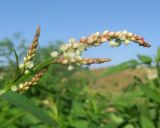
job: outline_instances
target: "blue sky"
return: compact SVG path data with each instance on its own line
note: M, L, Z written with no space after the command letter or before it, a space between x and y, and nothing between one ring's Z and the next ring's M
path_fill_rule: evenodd
M97 31L102 32L106 29L112 31L127 30L135 33L144 37L148 41L153 45L149 49L141 47L135 44L132 44L126 47L122 46L118 48L110 48L106 43L99 47L93 48L84 53L84 57L105 57L112 58L112 62L100 65L95 65L92 67L98 67L114 65L130 59L135 58L137 54L154 55L158 46L160 46L160 0L24 0L12 0L0 0L0 39L7 37L12 37L15 32L21 32L24 37L28 40L32 40L35 30L36 26L39 25L41 26L41 30L40 45L46 45L48 41L53 41L58 40L67 41L69 38L74 37L78 39L83 36L86 36Z

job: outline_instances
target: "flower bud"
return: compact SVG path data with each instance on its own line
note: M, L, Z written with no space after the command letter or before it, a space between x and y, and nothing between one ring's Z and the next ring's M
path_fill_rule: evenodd
M88 38L87 42L88 44L92 44L94 41L94 39L90 38Z
M68 63L68 60L64 59L62 62L63 65L64 63L64 65Z
M71 52L71 54L70 52L68 56L70 57L68 58L75 58L76 54L75 56L75 53Z
M73 46L74 49L78 48L79 44L78 43L74 43Z
M33 84L32 82L32 85L36 85L37 83L38 82L34 82Z
M108 32L108 36L110 37L114 36L114 32Z
M23 83L20 83L19 86L20 89L23 89L24 86Z
M124 39L124 44L127 45L131 42L130 41L126 39L125 41Z
M12 85L11 88L12 91L16 92L18 88L16 87L18 86Z
M78 50L79 49L81 51L83 51L85 48L85 44L80 43L79 46Z
M65 52L67 49L68 48L64 45L60 47L60 50L63 52Z
M29 60L31 60L31 56L27 56L26 61ZM24 59L25 59L25 58L24 57Z
M34 66L32 61L30 61L26 63L26 67L30 69Z
M24 64L20 64L19 67L20 69L24 69L25 65L24 67Z
M116 38L120 37L121 32L119 31L117 32L115 32L115 37L118 37Z
M24 74L25 72L25 74L29 74L29 70L25 70Z
M135 41L137 40L133 37L131 37L130 39L131 41Z
M130 32L127 33L127 34L129 38L133 36L134 35Z
M28 90L29 88L27 85L24 89L24 90Z
M111 47L115 47L116 43L114 41L110 41L109 44Z
M82 59L82 57L80 56L78 56L75 58L79 61L83 60Z
M102 35L106 35L108 32L106 29L102 34Z
M58 57L58 52L56 51L54 51L50 53L51 57L56 58Z
M74 63L77 61L75 59L71 59L71 62Z
M76 50L76 55L80 55L80 51L78 50Z
M68 55L67 53L63 53L63 57L65 58L69 56Z
M75 68L73 66L69 65L68 68L69 71L73 70Z
M24 59L25 63L27 59L26 58L25 56Z
M101 38L100 41L102 42L106 42L108 40L105 38Z
M96 37L100 35L100 34L101 33L97 32L94 34Z
M70 38L68 42L71 43L75 43L76 41L76 39L75 38L71 38L71 40Z
M93 44L96 46L99 46L101 44L97 42Z
M82 37L80 40L80 43L85 43L86 41L86 37Z

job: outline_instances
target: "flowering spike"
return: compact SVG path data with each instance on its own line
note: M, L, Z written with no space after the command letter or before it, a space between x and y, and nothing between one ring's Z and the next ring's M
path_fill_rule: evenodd
M57 59L56 57L53 61L53 63L56 63L65 65L69 66L68 65L78 64L76 65L85 64L92 64L96 63L97 64L111 61L111 59L95 58L82 59L82 53L91 46L99 46L100 44L108 41L110 46L113 47L118 47L123 44L128 45L131 41L137 43L141 46L146 47L150 47L150 46L145 40L144 42L144 38L136 35L130 32L128 32L125 30L126 31L111 32L105 31L101 34L98 32L94 33L87 37L82 37L78 42L76 39L72 38L70 39L68 44L65 44L60 47L60 53L56 54ZM52 52L51 55L53 57L55 56L55 52ZM68 69L72 69L70 65Z
M44 69L38 73L29 81L23 82L25 83L20 83L18 87L17 88L14 84L11 88L12 91L22 92L28 90L32 85L36 85L39 80L44 74L47 70L49 68L46 68Z
M36 30L36 32L34 38L30 47L27 54L24 58L24 64L20 64L19 67L24 73L25 71L26 70L29 68L29 69L33 67L33 63L32 60L36 53L36 50L38 45L38 41L40 34L40 26L38 26Z
M97 34L91 34L90 36L81 38L80 41L80 43L87 44L85 45L93 46L97 45L97 43L101 44L102 43L109 41L113 40L111 41L117 40L126 41L124 40L131 41L137 43L141 46L146 47L150 47L151 45L147 42L144 40L144 38L130 32L127 32L126 30L124 31L112 32L104 31L101 35ZM117 45L116 43L115 45ZM128 42L127 43L128 45Z
M38 45L38 41L40 34L40 26L38 26L36 30L36 32L32 43L27 54L25 62L26 64L27 62L32 60L36 52L36 50Z
M108 58L85 58L83 59L82 59L81 63L87 65L94 64L98 64L102 63L109 62L112 60Z
M82 58L82 53L90 47L93 46L99 46L101 43L108 42L111 47L118 47L122 44L128 45L130 42L134 42L144 47L150 47L151 45L144 40L144 38L132 33L125 30L125 31L112 32L106 31L105 31L101 34L98 32L94 33L87 37L82 37L78 42L76 39L72 38L70 39L68 44L66 44L62 45L58 51L54 51L50 53L50 54L53 59L54 60L49 61L49 64L45 62L45 66L49 66L51 63L58 64L66 65L67 66L69 71L73 70L74 69L74 65L83 65L83 64L87 65L94 64L98 64L111 61L111 59L105 58ZM29 49L27 54L24 58L24 63L19 65L19 66L24 76L24 74L28 74L33 67L33 63L32 60L36 53L36 50L38 45L38 41L40 34L40 27L38 26L32 43ZM42 70L35 74L30 81L25 81L24 83L20 83L18 86L14 85L12 85L10 89L13 91L22 92L29 89L31 86L36 85L39 80L44 74L47 71L48 67L46 68L43 67ZM0 89L0 94L4 93Z

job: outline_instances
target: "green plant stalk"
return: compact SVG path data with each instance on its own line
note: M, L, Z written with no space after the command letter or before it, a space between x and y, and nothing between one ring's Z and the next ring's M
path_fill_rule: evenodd
M159 61L155 61L156 63L157 74L158 78L160 78L160 62ZM160 85L160 79L157 79L158 81L158 85Z
M22 74L24 75L21 74L17 75L15 79L14 77L13 81L12 79L10 83L5 86L4 90L6 91L10 90L11 86L20 82L28 78L31 74L31 73L27 74ZM53 60L48 60L46 61L41 63L34 67L33 68L32 70L31 68L31 72L35 73L45 68L51 66L49 65L53 64Z

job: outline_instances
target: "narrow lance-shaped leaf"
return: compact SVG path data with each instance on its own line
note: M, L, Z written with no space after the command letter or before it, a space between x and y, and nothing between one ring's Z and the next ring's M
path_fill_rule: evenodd
M17 50L13 49L14 55L16 59L16 69L14 78L9 81L8 81L4 84L9 86L6 86L6 88L10 88L11 85L17 80L20 75L19 62L18 56L16 51Z
M17 53L15 49L13 49L14 54L16 59L16 71L15 75L16 73L15 77L19 75L20 71L19 66L19 61Z

